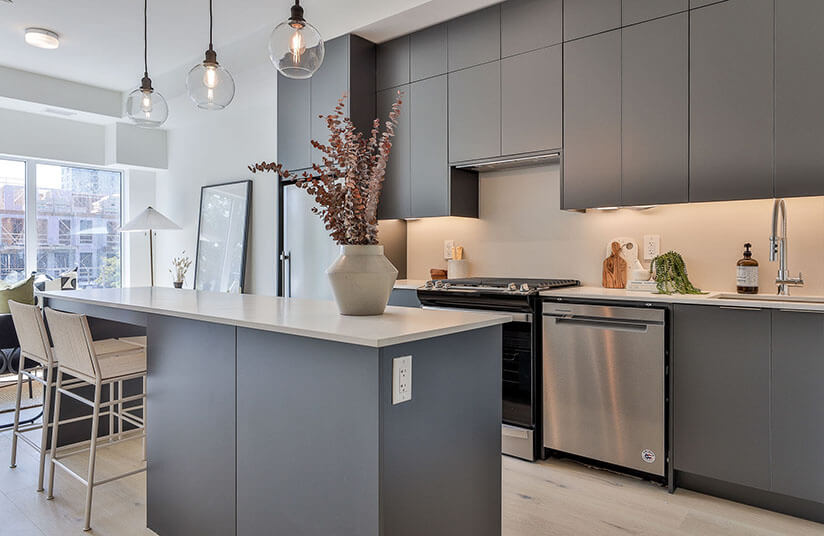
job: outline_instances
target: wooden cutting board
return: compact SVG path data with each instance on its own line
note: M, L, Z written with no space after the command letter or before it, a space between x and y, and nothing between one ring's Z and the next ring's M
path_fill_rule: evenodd
M622 246L619 242L611 242L612 253L603 261L602 284L603 288L612 288L621 289L626 288L628 264L621 254Z

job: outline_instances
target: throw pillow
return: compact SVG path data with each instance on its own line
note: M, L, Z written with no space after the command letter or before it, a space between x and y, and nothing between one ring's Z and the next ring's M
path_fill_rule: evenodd
M10 313L8 302L10 300L25 304L34 304L34 288L33 284L34 276L29 276L28 278L0 291L0 314L6 314Z

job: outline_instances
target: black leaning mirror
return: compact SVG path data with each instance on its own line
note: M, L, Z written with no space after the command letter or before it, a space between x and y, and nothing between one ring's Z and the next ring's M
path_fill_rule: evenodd
M251 205L252 183L251 179L201 187L201 194L194 288L198 290L237 293L243 292L245 284L246 256Z

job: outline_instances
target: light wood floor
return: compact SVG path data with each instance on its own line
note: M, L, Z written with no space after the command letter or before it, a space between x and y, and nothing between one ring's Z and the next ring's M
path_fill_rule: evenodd
M817 524L683 490L671 495L659 486L631 478L591 469L569 462L555 460L533 464L503 457L503 536L579 536L644 535L747 536L824 535L824 525ZM12 536L62 536L81 533L84 492L82 486L59 470L57 474L54 501L46 501L44 494L34 492L37 474L37 459L33 451L25 445L20 446L17 469L7 469L10 446L9 432L0 435L0 534ZM145 473L101 486L96 490L92 522L93 534L111 536L154 536L153 532L145 528ZM139 441L131 441L100 450L98 471L101 479L109 471L131 468L140 455Z

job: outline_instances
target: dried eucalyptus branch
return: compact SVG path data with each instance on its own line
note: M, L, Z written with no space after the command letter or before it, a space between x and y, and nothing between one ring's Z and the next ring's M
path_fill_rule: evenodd
M374 119L368 138L358 131L350 118L345 115L345 95L340 99L331 114L324 116L330 134L326 145L311 139L311 145L322 154L319 162L312 163L312 172L303 172L296 179L296 185L306 190L314 199L317 205L311 210L322 218L326 229L337 244L348 245L362 245L377 244L377 212L388 162L402 103L400 90L381 133L381 119ZM261 162L247 167L252 172L273 172L283 179L296 177L279 163Z

